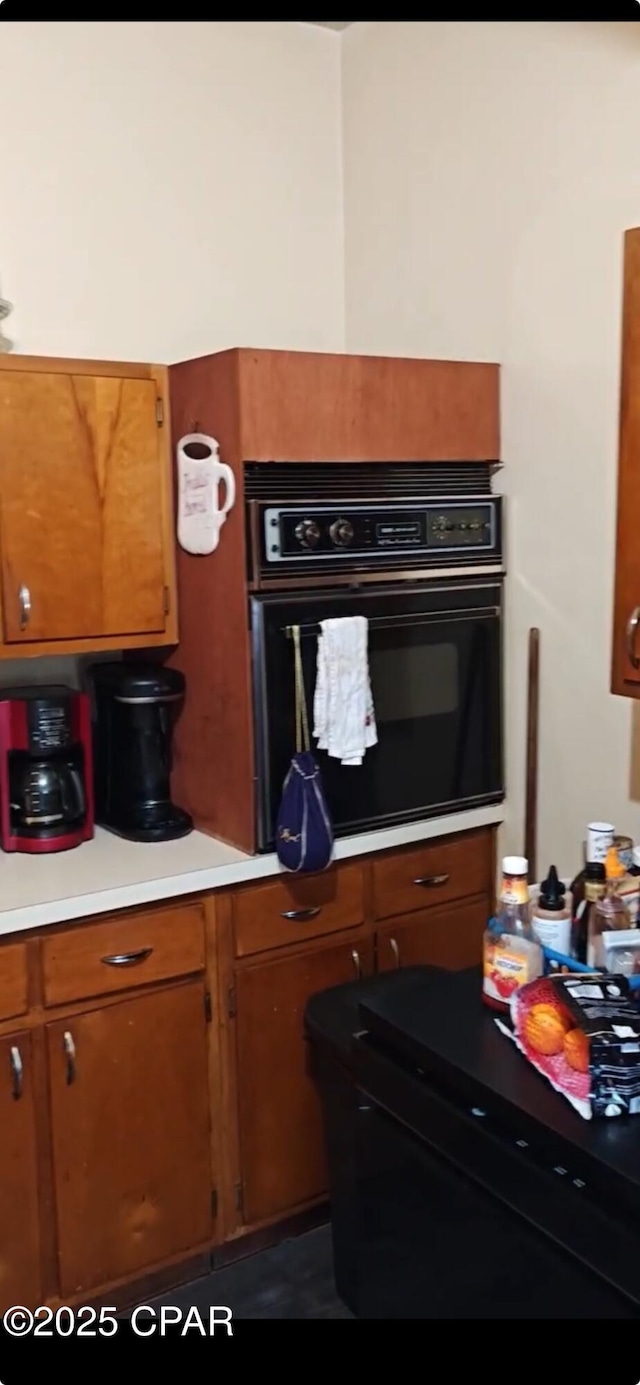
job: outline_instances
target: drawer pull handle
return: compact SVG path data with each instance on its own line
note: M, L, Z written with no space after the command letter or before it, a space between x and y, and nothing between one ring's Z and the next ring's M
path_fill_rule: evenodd
M395 938L390 938L389 943L395 962L396 968L399 969L401 965L399 946Z
M636 651L636 640L639 621L640 623L640 607L636 606L631 613L626 628L627 654L630 663L636 670L640 665L640 659Z
M25 585L21 585L18 592L18 597L20 620L20 630L24 631L27 627L31 613L32 606L30 592L29 588Z
M355 969L357 980L361 979L362 973L362 967L359 953L355 948L351 952L351 956Z
M145 947L129 953L109 955L101 958L102 964L118 967L132 966L139 964L145 960L153 953L153 947Z
M69 1087L75 1080L76 1076L76 1049L73 1037L70 1031L65 1031L63 1035L63 1047L66 1060L66 1083Z
M449 874L442 874L432 876L415 878L412 884L425 888L431 888L445 885L450 879Z
M321 907L312 907L283 911L281 915L284 919L292 921L308 921L318 916L321 911Z
M20 1052L18 1046L11 1046L10 1051L10 1061L12 1077L12 1095L14 1100L18 1100L22 1097L23 1091L23 1064Z

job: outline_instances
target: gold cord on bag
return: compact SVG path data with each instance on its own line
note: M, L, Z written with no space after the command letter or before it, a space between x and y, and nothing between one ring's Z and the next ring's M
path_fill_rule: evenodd
M296 751L298 755L303 750L310 752L310 741L307 710L300 642L300 625L293 625L292 631L294 646L295 682Z

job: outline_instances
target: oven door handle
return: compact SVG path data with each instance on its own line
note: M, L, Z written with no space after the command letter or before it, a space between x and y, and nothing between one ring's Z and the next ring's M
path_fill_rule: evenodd
M502 614L499 606L469 607L457 608L453 611L426 611L410 614L391 616L370 617L368 621L369 628L373 630L386 630L409 629L431 624L454 623L466 623L470 620L494 619ZM308 623L299 625L301 638L318 637L320 633L320 623ZM293 626L287 625L280 628L288 639L293 639Z

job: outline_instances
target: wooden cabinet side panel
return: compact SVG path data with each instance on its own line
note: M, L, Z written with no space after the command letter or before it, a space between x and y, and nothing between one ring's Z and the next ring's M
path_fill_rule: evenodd
M640 629L627 627L635 612L640 617L640 546L637 529L640 524L640 228L628 231L625 236L624 254L618 478L615 582L612 660L612 692L628 696L640 696ZM634 665L631 654L639 660L638 668Z
M246 349L239 352L241 388L241 456L247 461L494 461L500 458L499 397L499 368L496 364Z
M177 549L177 574L180 615L180 645L167 661L185 674L187 683L185 705L175 728L173 782L176 800L193 815L197 825L246 851L254 851L253 735L250 653L247 604L243 474L237 458L239 405L236 352L232 352L183 363L170 369L173 448L185 433L199 431L214 436L220 444L221 458L235 469L236 501L221 532L219 547L209 556L194 556Z

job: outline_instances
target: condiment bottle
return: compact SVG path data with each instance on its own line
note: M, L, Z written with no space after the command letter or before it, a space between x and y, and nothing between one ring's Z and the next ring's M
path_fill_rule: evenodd
M545 880L541 884L537 901L532 910L532 927L533 935L540 944L565 955L569 953L571 942L571 911L566 903L566 888L559 878L556 867L552 865Z
M496 915L485 932L483 950L483 1000L493 1008L508 1011L511 997L516 990L542 974L542 951L533 934L531 925L528 878L528 863L525 857L504 857L502 865L503 872L500 899Z
M618 856L617 849L613 846L608 850L605 864L606 878L606 891L604 897L596 901L589 918L587 948L587 965L594 967L605 967L605 951L602 941L602 934L615 930L629 929L631 925L628 910L618 891L621 882L625 876L625 870Z
M606 877L604 863L594 861L585 867L581 892L576 891L577 897L573 915L571 952L577 961L586 964L590 916L598 901L604 896L606 889Z

